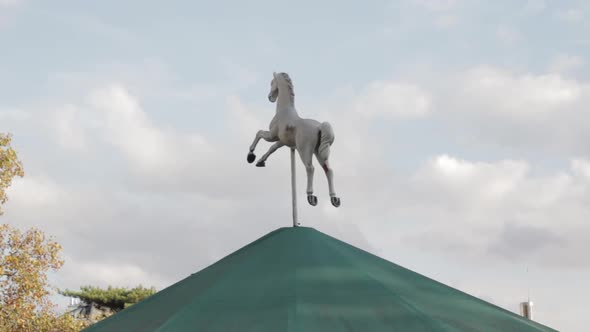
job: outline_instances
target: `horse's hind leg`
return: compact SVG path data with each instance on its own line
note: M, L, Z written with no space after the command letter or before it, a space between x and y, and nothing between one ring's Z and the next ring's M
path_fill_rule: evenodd
M284 145L281 141L274 143L269 149L259 160L256 164L257 167L265 167L265 162L269 156L273 153L278 149L284 146Z
M313 206L317 206L317 197L313 195L313 185L314 167L312 162L313 152L312 148L307 146L301 146L303 147L298 147L298 151L301 159L306 169L307 175L307 199L309 204Z
M329 189L329 193L331 200L332 205L336 207L339 207L341 203L340 198L336 196L336 194L334 188L334 184L333 177L334 173L332 169L329 164L328 160L324 160L318 156L316 154L316 157L318 161L324 170L325 173L327 178Z

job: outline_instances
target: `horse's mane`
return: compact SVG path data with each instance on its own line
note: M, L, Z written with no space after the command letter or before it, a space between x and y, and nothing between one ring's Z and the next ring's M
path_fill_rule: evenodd
M294 89L293 84L291 79L287 73L280 73L277 75L280 75L287 84L287 86L289 93L291 102L294 103Z

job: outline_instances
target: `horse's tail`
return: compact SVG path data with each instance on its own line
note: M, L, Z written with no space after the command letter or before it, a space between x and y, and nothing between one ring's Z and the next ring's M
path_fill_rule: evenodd
M328 160L330 153L330 147L334 141L335 137L333 130L331 126L328 122L323 122L320 126L318 150L318 157L323 160Z

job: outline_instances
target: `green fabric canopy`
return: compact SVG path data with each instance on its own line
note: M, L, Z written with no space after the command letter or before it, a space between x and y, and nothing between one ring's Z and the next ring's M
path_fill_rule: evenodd
M123 332L146 331L170 332L193 331L222 332L304 332L357 331L361 332L382 331L502 331L556 331L423 276L326 235L311 227L279 228L206 268L138 303L90 327L84 331L119 331Z

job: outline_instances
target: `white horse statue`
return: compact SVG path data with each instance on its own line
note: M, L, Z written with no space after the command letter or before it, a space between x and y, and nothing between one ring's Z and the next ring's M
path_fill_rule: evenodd
M317 197L313 195L313 185L314 167L312 163L312 158L314 154L324 170L328 181L330 198L333 206L339 207L341 203L334 190L333 173L328 161L330 152L330 147L334 141L335 136L331 126L328 122L321 123L312 119L303 119L299 117L294 105L294 93L292 81L287 73L274 73L268 98L271 103L277 101L276 113L269 125L269 131L258 130L246 160L250 163L254 162L256 158L254 151L258 142L261 138L269 142L275 142L255 165L263 168L268 157L278 149L284 146L296 149L306 169L307 175L307 198L309 205L317 206Z

